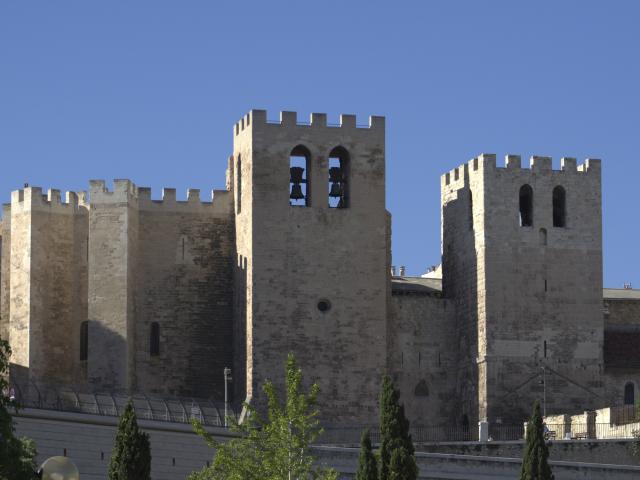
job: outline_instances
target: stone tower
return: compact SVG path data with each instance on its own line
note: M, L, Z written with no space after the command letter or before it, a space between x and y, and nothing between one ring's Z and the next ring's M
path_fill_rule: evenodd
M236 358L245 365L236 364L236 394L259 406L265 405L261 387L266 378L280 383L287 351L295 354L307 381L319 381L321 389L319 400L323 416L335 422L346 418L369 422L375 414L379 384L386 367L386 324L389 289L389 217L385 207L385 138L384 117L371 117L367 127L357 126L355 116L342 114L340 125L328 125L324 114L312 114L310 123L299 124L295 112L282 112L280 122L268 122L265 111L253 110L234 126L234 153L231 161L235 202L237 259L235 306L238 344Z
M561 171L552 170L551 158L532 156L530 169L521 168L520 156L507 156L505 168L496 167L495 155L482 155L442 176L442 197L443 291L456 304L457 353L458 357L457 386L465 421L521 419L530 411L533 401L546 395L546 412L580 410L601 403L603 326L602 297L601 175L599 160L588 160L577 168L575 159L563 158Z
M35 384L72 384L79 381L84 374L77 360L79 345L74 341L79 335L81 323L86 317L87 232L86 223L88 211L84 193L67 192L64 203L59 190L50 189L45 195L39 187L28 187L13 192L10 206L5 206L3 238L6 242L2 251L3 303L2 307L5 335L9 338L13 352L11 359L11 377L24 387Z

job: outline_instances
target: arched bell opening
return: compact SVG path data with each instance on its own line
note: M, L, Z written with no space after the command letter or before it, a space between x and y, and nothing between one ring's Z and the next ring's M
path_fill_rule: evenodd
M348 151L344 147L338 146L333 149L329 155L329 176L328 181L329 201L329 208L349 208L350 164Z
M291 206L310 206L310 189L309 166L311 155L308 149L302 145L298 145L291 150L290 157L290 177L289 200Z

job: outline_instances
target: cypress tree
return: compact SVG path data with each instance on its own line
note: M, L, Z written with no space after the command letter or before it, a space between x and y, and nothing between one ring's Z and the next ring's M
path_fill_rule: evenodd
M520 480L553 480L554 478L548 463L549 450L544 438L544 429L539 402L535 401L532 417L527 424L526 433L526 443L521 473Z
M131 402L129 402L124 411L120 419L113 452L111 458L109 469L109 480L150 480L151 461L150 446L148 434L139 430L136 417L135 411Z
M359 457L358 469L356 473L356 480L378 480L378 474L377 461L372 451L372 447L370 437L370 433L368 429L363 431L361 439L361 447Z
M409 422L406 418L403 407L399 402L400 393L394 386L390 378L385 375L383 382L380 398L380 418L381 438L380 463L380 480L415 480L418 474L418 470L414 455L415 451L409 431Z

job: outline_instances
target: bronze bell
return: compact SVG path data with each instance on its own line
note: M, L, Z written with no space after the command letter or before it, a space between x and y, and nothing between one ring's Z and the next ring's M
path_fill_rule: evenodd
M342 188L341 184L337 182L333 182L330 189L329 196L338 198L342 197Z
M290 167L290 182L296 184L302 183L303 179L302 174L303 176L304 168L302 167L297 167L293 166L295 167Z
M303 199L305 198L300 184L298 183L293 183L291 188L290 199L294 200L298 200Z
M332 167L329 169L329 173L330 181L333 182L338 182L342 181L342 171L341 167Z

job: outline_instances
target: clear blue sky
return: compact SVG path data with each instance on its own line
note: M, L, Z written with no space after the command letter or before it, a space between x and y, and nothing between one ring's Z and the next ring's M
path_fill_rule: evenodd
M187 188L223 188L226 160L232 149L231 125L251 108L266 108L275 119L279 110L296 110L304 118L311 112L326 112L332 120L342 113L387 116L387 205L393 216L393 264L406 264L411 275L439 262L439 175L482 152L553 156L556 167L561 156L603 158L605 285L619 288L627 280L640 288L640 206L638 181L640 177L640 2L543 1L535 2L501 1L378 2L374 1L134 1L4 1L0 4L0 193L3 202L9 201L10 192L26 182L46 188L86 189L90 178L130 178L141 186L151 186L158 197L163 186L175 186L183 197Z

